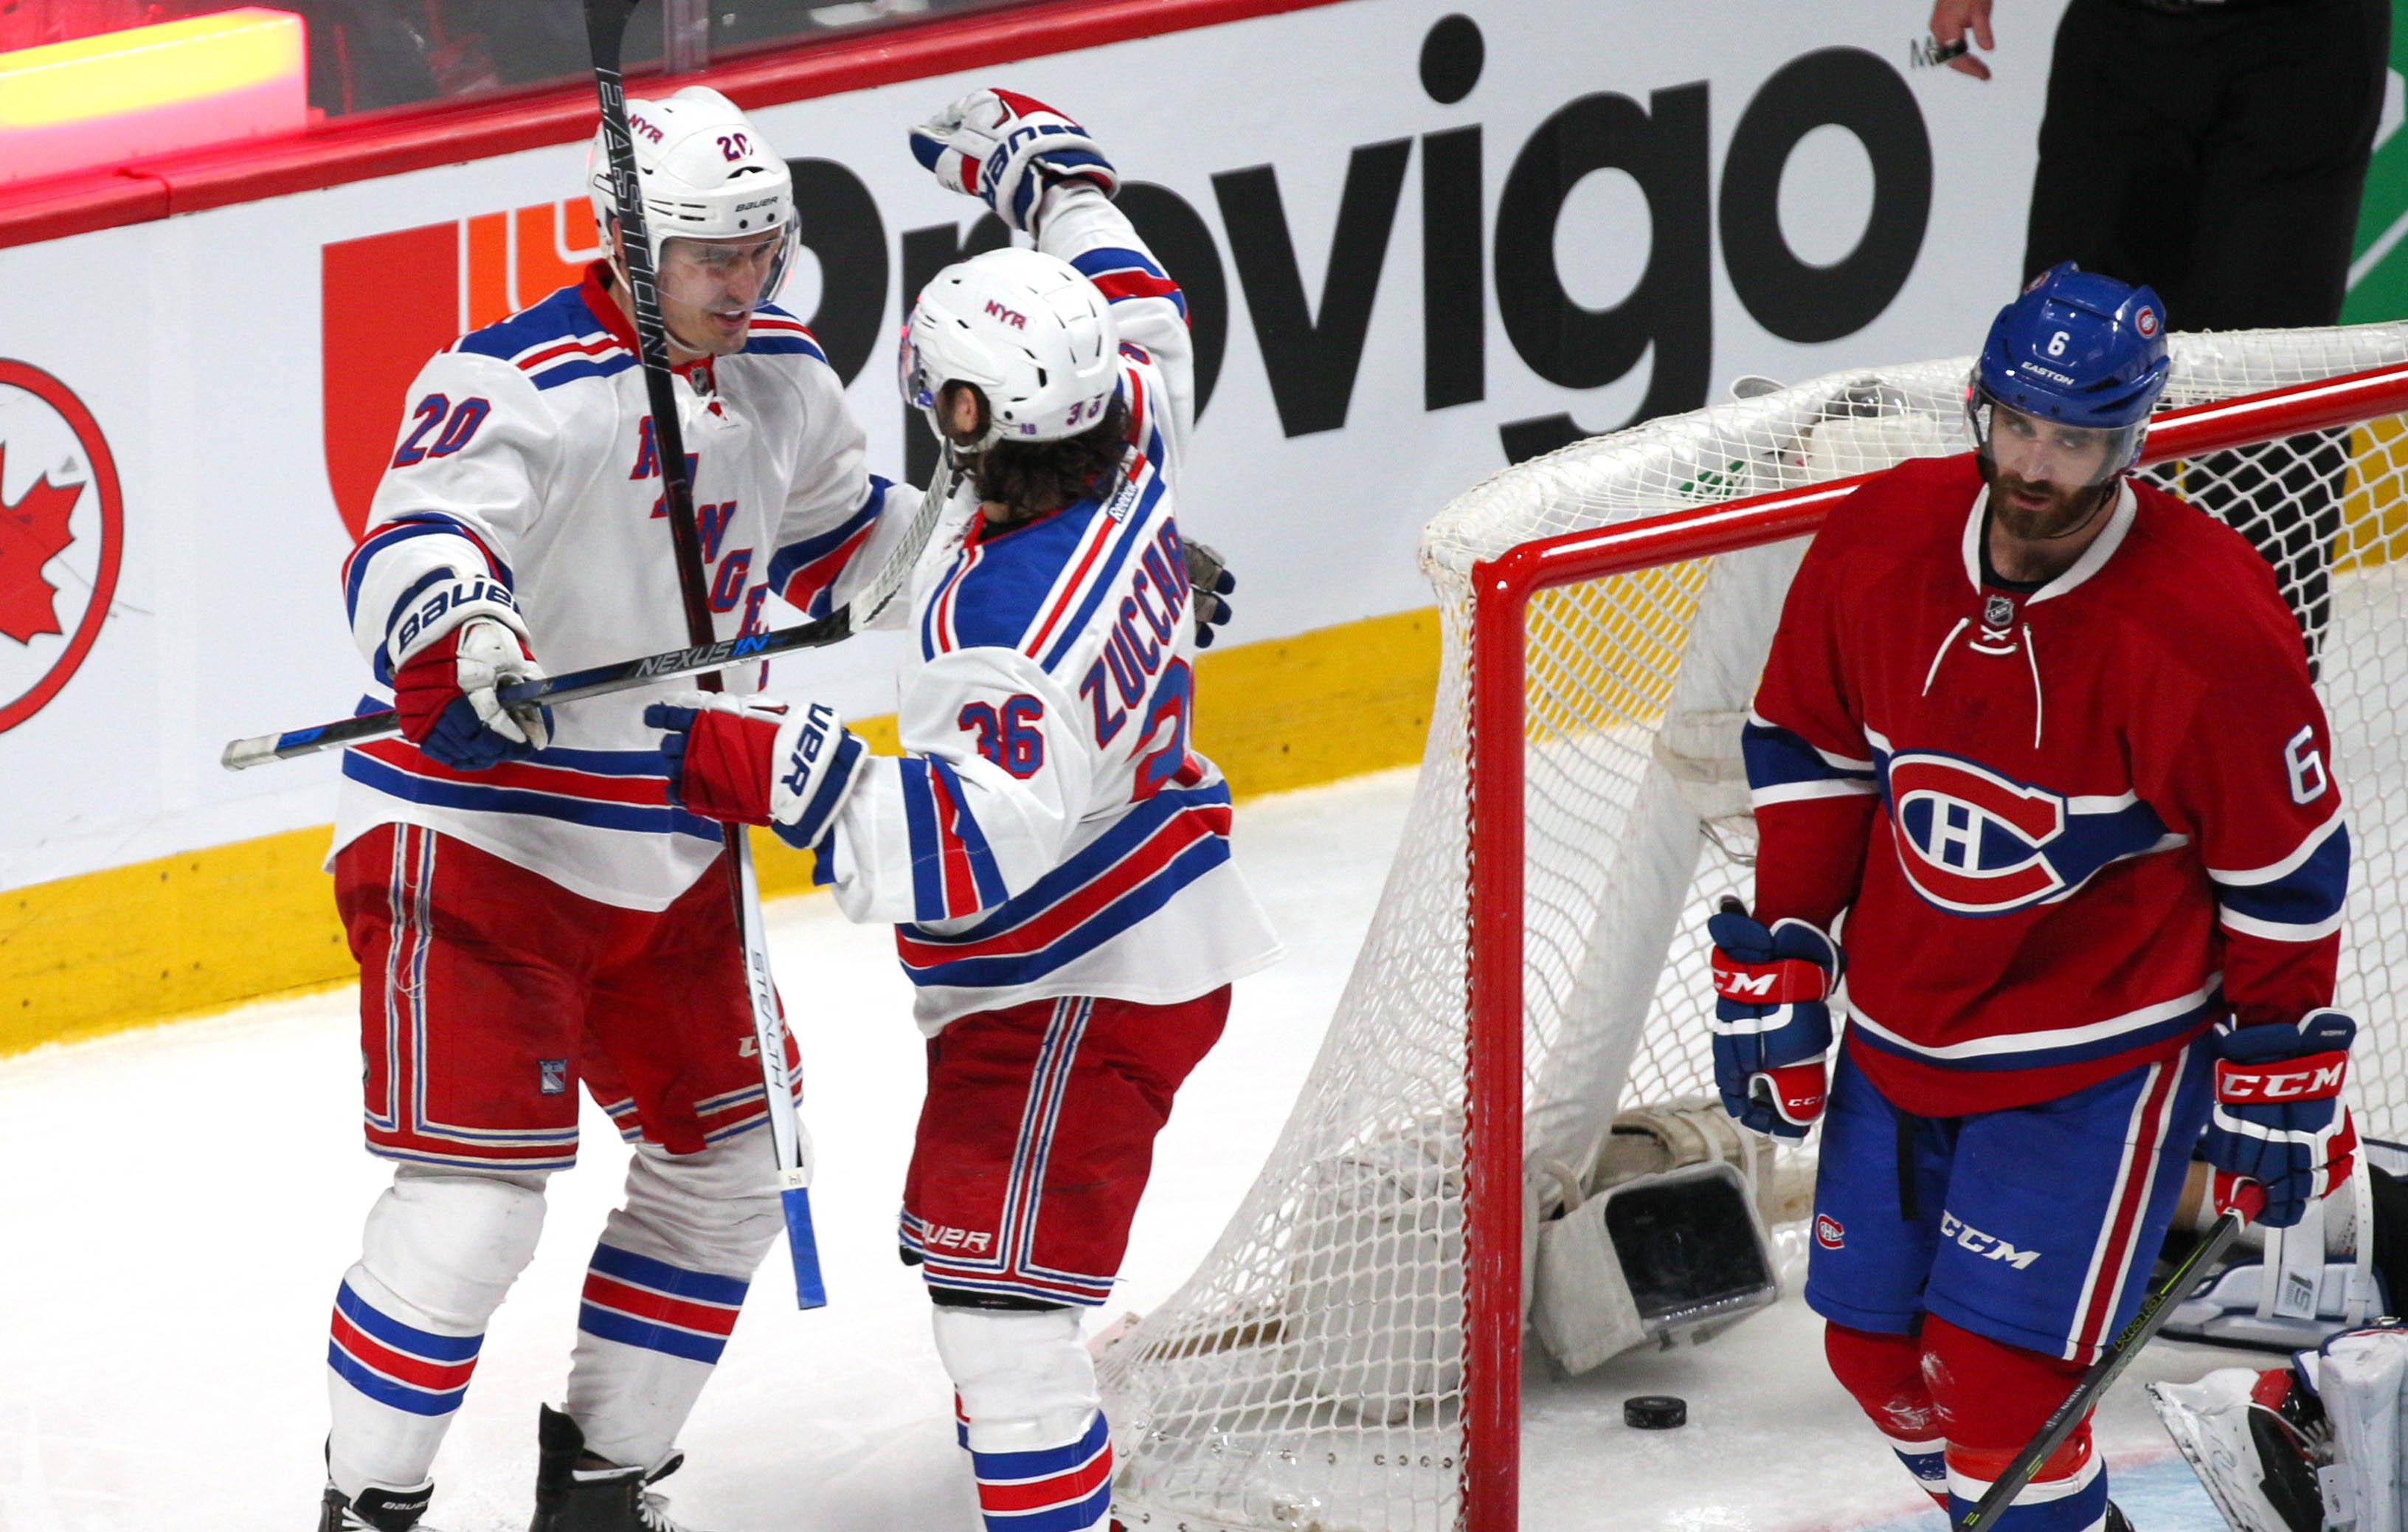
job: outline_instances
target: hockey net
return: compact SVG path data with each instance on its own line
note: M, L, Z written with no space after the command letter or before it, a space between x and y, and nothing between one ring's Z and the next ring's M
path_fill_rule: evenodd
M1442 672L1416 793L1378 909L1315 1065L1272 1154L1216 1247L1184 1287L1107 1352L1102 1370L1121 1448L1114 1512L1125 1525L1200 1532L1504 1532L1514 1525L1526 1235L1549 1207L1536 1166L1594 1167L1618 1109L1712 1092L1703 917L1721 892L1747 892L1754 838L1736 742L1802 542L1852 476L1963 449L1964 358L1842 373L1596 438L1503 472L1455 499L1425 529L1421 558L1442 614ZM2355 846L2338 1003L2364 1018L2408 984L2400 858L2408 852L2408 778L2398 725L2408 693L2408 325L2174 337L2172 376L2147 446L2147 475L2240 528L2269 555L2316 653ZM2378 1023L2360 1033L2358 1109L2375 1137L2408 1135L2408 1039ZM1756 1179L1765 1218L1794 1252L1808 1148Z

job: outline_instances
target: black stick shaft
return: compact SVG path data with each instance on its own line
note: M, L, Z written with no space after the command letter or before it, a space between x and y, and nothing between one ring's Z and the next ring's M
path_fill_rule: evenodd
M2236 1210L2222 1214L2208 1235L2148 1297L2108 1350L2092 1365L2078 1385L1977 1503L1954 1524L1955 1532L1973 1532L1991 1525L2080 1425L2107 1390L2226 1252L2248 1221L2245 1213Z
M623 31L637 0L584 0L597 90L616 201L620 268L626 278L664 486L664 498L690 645L704 646L715 642L703 555L682 435L666 330L659 304L646 215L620 70ZM801 1308L815 1308L826 1302L810 1222L798 1123L792 1113L785 1053L786 1033L772 985L744 827L722 825L725 881L740 939L735 954L752 1007L764 1077L765 1099ZM716 670L698 676L704 690L724 689Z

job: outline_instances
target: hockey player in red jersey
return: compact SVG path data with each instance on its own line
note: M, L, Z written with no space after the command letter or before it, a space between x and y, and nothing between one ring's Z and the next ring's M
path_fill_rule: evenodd
M426 363L344 584L356 638L403 721L403 736L346 752L334 862L338 903L360 969L367 1140L395 1168L336 1296L328 1359L333 1418L320 1532L404 1532L425 1512L433 1457L469 1384L488 1320L536 1248L549 1174L574 1162L580 1084L637 1145L623 1205L608 1218L588 1268L563 1409L541 1413L535 1532L673 1532L652 1483L678 1463L672 1442L725 1345L752 1272L781 1223L738 931L720 867L720 829L677 807L645 705L674 684L538 711L498 707L494 688L544 664L575 668L688 643L624 269L607 260L535 307L464 337ZM698 87L628 107L721 637L761 627L771 593L815 615L846 600L910 521L916 494L870 475L838 380L802 325L769 303L796 235L788 167L726 98ZM589 170L598 224L616 237L609 166L598 143Z
M916 152L945 186L980 196L1038 248L994 251L938 272L919 298L903 339L903 384L968 480L913 591L921 660L900 709L901 758L871 758L826 706L797 701L781 710L699 695L656 707L685 807L812 846L843 910L855 920L892 921L927 1047L927 1087L903 1198L900 1245L924 1278L989 1532L1092 1532L1110 1519L1112 1445L1081 1330L1081 1310L1107 1300L1175 1091L1223 1030L1233 980L1273 960L1278 947L1230 855L1228 785L1188 744L1193 707L1191 593L1171 493L1192 433L1194 376L1182 296L1110 199L1118 177L1082 128L1039 102L986 90L955 103L913 134Z
M1923 1485L1956 1516L1970 1509L2137 1308L2195 1146L2225 1179L2260 1182L2269 1223L2288 1223L2347 1174L2356 1136L2339 1096L2355 1024L2331 1007L2349 841L2300 635L2266 566L2239 535L2128 472L2169 367L2156 295L2067 267L2047 273L1998 316L1968 385L1972 456L1913 461L1871 480L1835 509L1792 585L1742 744L1761 836L1754 909L1714 916L1717 1081L1727 1108L1756 1130L1795 1136L1824 1123L1807 1302L1827 1319L1829 1364ZM2086 1424L1993 1525L2000 1532L2085 1532L2118 1522ZM1831 1007L1843 1002L1850 1024L1824 1100Z

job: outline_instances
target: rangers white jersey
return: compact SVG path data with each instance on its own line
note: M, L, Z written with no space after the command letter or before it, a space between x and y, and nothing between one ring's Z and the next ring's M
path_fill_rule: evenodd
M342 581L355 636L379 686L361 707L389 706L387 634L393 614L438 580L487 578L509 589L538 660L552 673L685 645L688 638L636 337L595 266L582 282L454 342L422 369L363 539L345 564ZM742 353L681 369L675 381L717 636L761 629L771 592L812 616L826 614L873 571L910 523L919 494L867 472L861 430L845 409L840 383L804 325L780 309L763 308ZM478 772L453 771L397 737L351 748L344 759L336 847L383 823L412 823L452 835L603 903L662 910L707 869L721 847L720 828L670 803L659 733L640 721L647 703L693 687L672 680L556 707L551 745L529 759ZM752 690L758 676L736 672L730 689Z
M1170 491L1193 423L1192 358L1183 298L1109 199L1081 182L1051 191L1039 245L1079 268L1111 300L1124 345L1120 397L1127 407L1131 446L1118 475L1098 492L1050 515L997 531L959 500L948 508L949 542L919 564L913 596L922 666L906 693L898 723L905 756L867 760L840 811L819 864L852 918L894 920L921 1028L931 1034L959 1016L1068 994L1165 1004L1202 995L1278 958L1281 947L1230 855L1230 791L1216 766L1189 746L1194 697L1192 606Z

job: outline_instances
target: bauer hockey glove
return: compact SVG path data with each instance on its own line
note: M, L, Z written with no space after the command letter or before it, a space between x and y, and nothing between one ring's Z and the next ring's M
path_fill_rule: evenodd
M645 725L667 730L662 744L668 769L670 799L694 813L721 822L768 826L781 839L798 848L811 848L825 837L867 756L866 746L843 726L835 710L824 703L790 705L770 700L691 691L645 708Z
M1226 597L1234 592L1237 584L1222 555L1205 543L1182 540L1184 571L1190 585L1195 614L1196 642L1198 648L1209 648L1214 641L1216 629L1230 622L1235 611Z
M1712 1026L1716 1084L1727 1111L1748 1129L1786 1138L1802 1138L1823 1110L1828 1086L1826 1057L1833 1037L1828 1000L1842 968L1842 953L1828 934L1805 921L1784 918L1769 928L1746 914L1734 899L1708 920L1716 1001Z
M437 762L459 770L479 771L531 756L550 744L551 710L539 704L503 705L496 693L499 686L545 676L520 634L494 618L476 615L419 646L394 672L394 709L403 735Z
M2216 1171L2214 1192L2219 1208L2235 1205L2235 1180L2250 1180L2262 1187L2267 1204L2258 1221L2275 1228L2298 1224L2309 1204L2329 1194L2349 1179L2358 1149L2358 1136L2349 1109L2340 1099L2357 1024L2339 1011L2319 1008L2297 1023L2242 1026L2215 1034L2215 1095L2212 1117L2198 1151Z
M1077 178L1088 180L1109 196L1118 190L1118 173L1082 126L1046 104L1008 90L978 90L956 100L910 131L910 146L915 158L949 188L980 197L1013 230L1029 234L1045 188L1059 180Z

